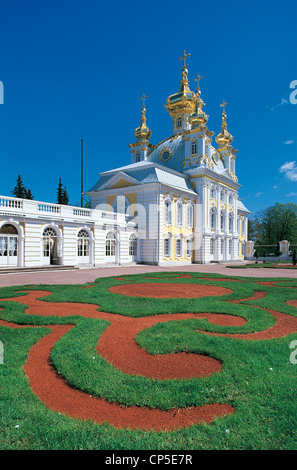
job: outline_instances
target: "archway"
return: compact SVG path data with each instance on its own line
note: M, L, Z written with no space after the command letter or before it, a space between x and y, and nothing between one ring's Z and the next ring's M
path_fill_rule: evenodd
M42 236L42 265L55 265L59 264L58 259L58 238L57 233L55 229L51 227L48 227L44 229Z
M0 229L0 266L18 266L18 244L19 236L17 228L13 225L9 223L3 225Z

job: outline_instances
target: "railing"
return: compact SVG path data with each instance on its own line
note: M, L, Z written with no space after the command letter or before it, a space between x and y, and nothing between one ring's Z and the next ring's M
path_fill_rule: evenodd
M22 199L11 198L2 196L0 196L0 208L7 208L18 209L22 209L23 201Z
M21 199L10 197L0 196L0 211L5 214L10 215L8 214L14 215L21 214L25 216L36 218L44 217L53 218L60 218L66 220L72 220L87 219L87 221L98 221L111 224L110 223L124 224L129 221L126 214L103 211L99 209L91 209L65 205L54 204L26 199Z
M37 209L39 212L43 212L50 213L59 214L60 212L60 206L58 205L54 205L43 203L39 203L37 207Z

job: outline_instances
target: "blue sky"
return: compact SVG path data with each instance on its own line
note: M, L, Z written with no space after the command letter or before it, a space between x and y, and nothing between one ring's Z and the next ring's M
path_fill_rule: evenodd
M295 0L203 1L152 1L148 3L132 1L121 2L81 1L16 1L1 4L0 27L0 79L4 85L4 105L0 105L1 194L10 195L18 174L22 174L25 185L32 190L36 200L55 202L58 177L66 185L72 205L80 201L80 140L84 138L84 190L89 189L97 181L99 172L130 163L129 143L135 141L134 130L140 123L141 95L146 94L147 123L152 131L151 142L155 144L171 134L171 119L164 107L167 97L179 89L181 63L178 59L185 50L191 54L188 60L190 87L195 91L194 79L198 72L203 78L200 83L205 112L209 115L208 128L218 134L221 123L221 104L224 99L228 102L227 113L228 130L232 133L237 154L237 174L241 185L240 198L253 213L277 202L297 202L297 106L290 103L290 83L297 78L297 4Z

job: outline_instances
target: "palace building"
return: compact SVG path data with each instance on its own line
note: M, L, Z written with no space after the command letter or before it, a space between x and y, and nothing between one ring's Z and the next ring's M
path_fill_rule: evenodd
M91 209L0 196L0 267L64 265L88 266L122 265L136 263L166 266L243 260L246 248L249 212L238 197L239 186L235 164L237 151L232 146L233 137L227 130L226 102L222 103L222 122L221 131L215 138L216 146L212 142L214 135L207 127L208 117L203 110L204 104L201 96L200 83L201 76L197 75L197 87L195 92L190 90L186 60L188 56L184 51L179 90L168 97L165 106L172 121L172 134L156 145L150 142L152 132L147 125L145 99L143 95L140 126L135 130L136 142L129 144L131 157L130 164L101 173L98 182L85 193L91 200Z

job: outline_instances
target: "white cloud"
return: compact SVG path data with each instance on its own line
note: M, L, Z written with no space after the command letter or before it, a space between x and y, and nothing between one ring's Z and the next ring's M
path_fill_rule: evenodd
M290 145L294 143L296 141L292 140L287 140L285 143L284 141L285 145Z
M278 185L274 185L273 188L274 189L278 189Z
M297 172L296 161L291 161L293 162L287 162L280 167L279 171L280 173L284 173L287 178L291 181L297 181Z
M260 196L264 193L262 192L258 192L255 194L255 198L257 198L262 197Z
M297 196L297 193L296 192L292 192L288 194L286 194L286 198L287 197Z

